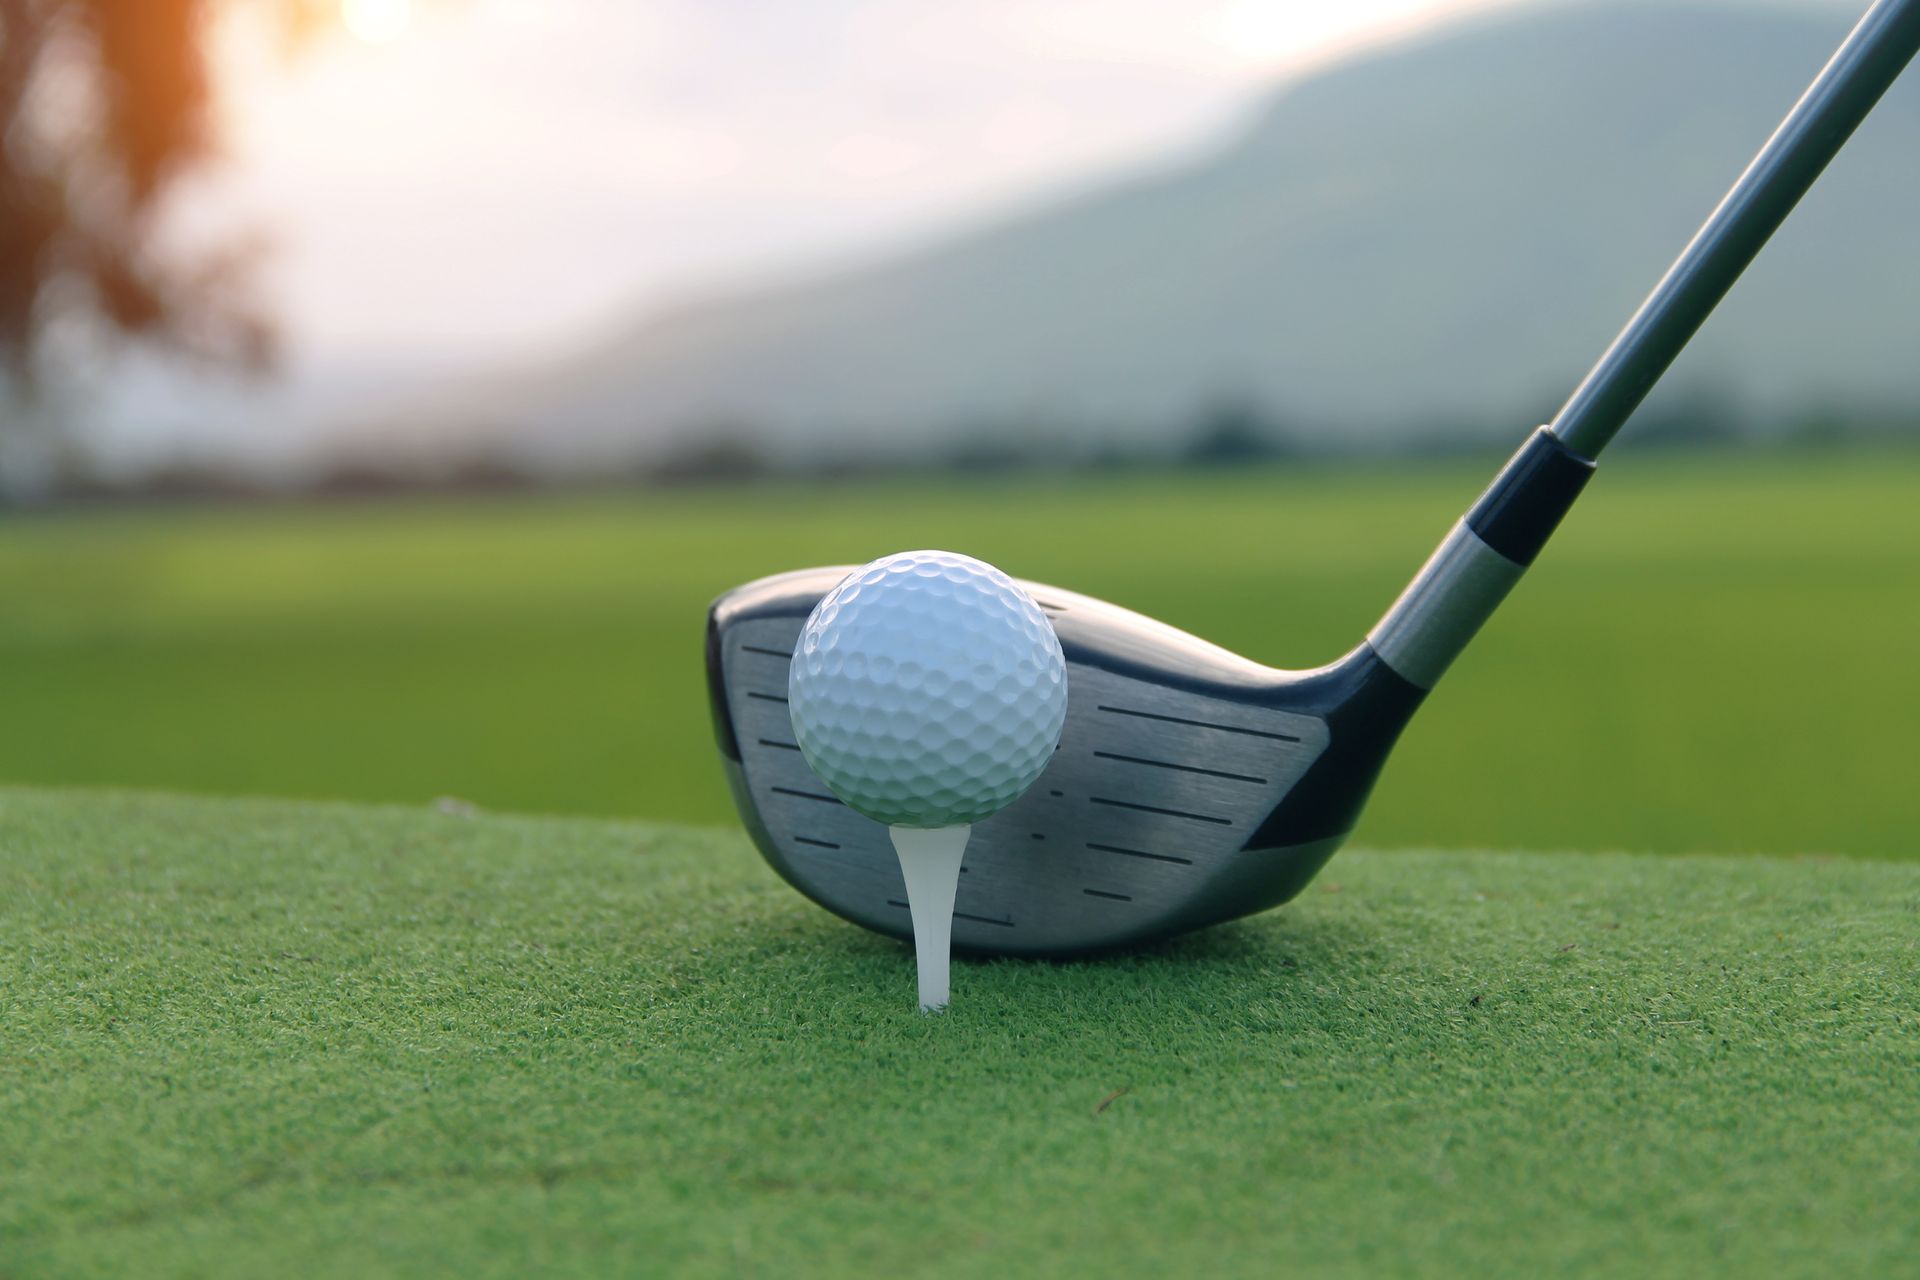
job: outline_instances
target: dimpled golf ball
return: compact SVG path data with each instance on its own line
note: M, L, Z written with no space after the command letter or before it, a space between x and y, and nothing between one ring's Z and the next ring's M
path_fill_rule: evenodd
M881 558L851 573L819 602L803 628L789 673L789 702L796 742L819 778L851 808L889 825L930 828L976 822L996 812L1023 793L1043 771L1059 741L1068 702L1064 657L1051 623L1029 595L1002 572L979 560L941 551L911 551Z

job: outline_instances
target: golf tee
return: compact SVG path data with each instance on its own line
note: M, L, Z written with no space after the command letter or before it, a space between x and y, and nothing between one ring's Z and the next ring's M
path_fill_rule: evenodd
M919 1004L923 1013L938 1010L948 1005L952 919L962 860L971 829L968 824L929 829L894 825L888 829L902 870L914 933L918 976Z

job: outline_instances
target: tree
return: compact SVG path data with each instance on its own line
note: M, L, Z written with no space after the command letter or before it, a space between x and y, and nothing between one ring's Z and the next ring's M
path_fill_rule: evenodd
M1290 452L1284 429L1256 400L1229 396L1217 401L1201 411L1181 452L1181 460L1189 465L1208 467L1231 467L1272 460Z
M0 424L0 443L31 420L26 408L76 342L145 342L218 363L258 368L273 354L273 331L248 294L251 246L236 245L191 256L157 244L158 217L171 186L215 151L206 36L221 0L0 0L0 384L0 393L13 405ZM318 0L263 0L292 35L318 19Z

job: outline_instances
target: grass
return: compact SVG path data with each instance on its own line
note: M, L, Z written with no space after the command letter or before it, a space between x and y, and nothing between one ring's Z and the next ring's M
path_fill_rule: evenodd
M833 919L786 890L732 833L602 821L449 816L414 810L0 789L0 1273L188 1275L933 1275L1885 1274L1909 1268L1920 1236L1920 867L1852 861L1346 852L1296 905L1140 954L1080 963L961 963L947 1015L915 1014L909 953Z
M1492 463L1451 462L1377 469L852 487L293 508L75 513L0 524L0 780L413 802L449 792L497 809L727 822L731 812L712 756L698 657L704 604L725 587L768 572L931 544L973 552L1022 574L1106 596L1281 665L1316 666L1356 641L1483 482ZM1911 641L1920 622L1920 453L1612 458L1539 567L1443 685L1401 745L1359 835L1374 845L1920 855L1920 794L1910 780L1911 709L1920 699Z

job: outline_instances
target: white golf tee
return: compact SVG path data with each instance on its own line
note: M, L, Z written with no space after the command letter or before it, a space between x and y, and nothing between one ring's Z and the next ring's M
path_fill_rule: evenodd
M920 1009L925 1013L941 1009L948 1005L952 918L963 856L970 833L970 824L928 829L894 825L888 828L902 869L915 939Z

